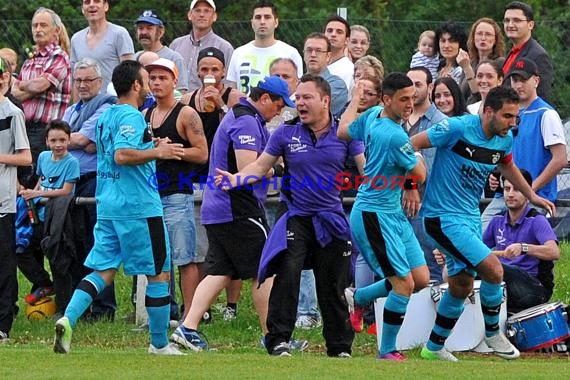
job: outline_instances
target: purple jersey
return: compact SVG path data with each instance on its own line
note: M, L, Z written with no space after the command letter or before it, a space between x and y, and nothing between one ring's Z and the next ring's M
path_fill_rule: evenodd
M239 104L233 107L223 119L217 130L211 147L210 156L208 184L205 185L201 210L201 218L202 224L214 224L230 222L236 219L254 217L265 217L263 205L267 194L267 188L263 186L252 186L237 188L227 191L216 189L212 178L217 174L215 170L217 168L234 173L238 172L235 150L250 150L255 151L260 155L263 151L269 137L269 133L265 127L265 121L262 116L248 100L242 98Z
M525 243L538 245L542 245L546 242L552 240L558 242L557 236L551 227L548 221L543 215L536 213L529 215L529 206L527 206L522 215L512 227L509 222L508 212L503 215L494 216L483 235L483 241L487 246L496 250L503 250L513 243ZM501 257L499 258L502 263L515 266L535 277L538 275L538 271L539 259L529 255L522 254L512 259Z
M337 122L333 119L330 131L316 139L313 132L301 122L294 124L284 124L279 127L272 134L265 151L272 156L282 156L285 164L285 172L281 188L281 197L285 197L298 209L310 212L316 212L337 209L341 203L339 186L342 185L340 173L344 171L347 157L359 155L364 152L364 147L361 141L346 142L337 138Z

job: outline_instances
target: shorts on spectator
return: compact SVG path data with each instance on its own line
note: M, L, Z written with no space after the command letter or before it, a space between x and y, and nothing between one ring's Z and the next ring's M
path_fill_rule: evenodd
M239 219L232 222L206 225L209 247L208 253L206 259L206 266L205 273L208 275L217 275L230 276L233 280L240 279L244 280L257 277L259 264L264 244L267 238L267 233L268 229L266 221L262 218L247 218L245 219Z

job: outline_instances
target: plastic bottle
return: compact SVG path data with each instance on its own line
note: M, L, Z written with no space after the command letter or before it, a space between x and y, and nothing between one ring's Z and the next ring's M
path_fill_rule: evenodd
M39 219L35 205L33 199L31 199L26 201L28 215L30 222L32 225L36 225L39 223Z
M204 98L204 102L203 107L205 112L211 112L215 111L216 107L215 103L210 100ZM215 85L216 84L216 80L214 76L212 75L206 75L203 80L204 87L211 85Z

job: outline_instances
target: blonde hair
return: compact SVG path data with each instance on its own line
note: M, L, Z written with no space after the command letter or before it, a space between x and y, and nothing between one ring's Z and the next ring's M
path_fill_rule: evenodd
M355 71L360 68L361 69L372 68L375 74L379 79L383 80L384 76L384 67L382 63L379 59L371 55L367 55L360 58L354 63L354 67Z
M0 58L3 58L10 66L10 71L11 73L16 71L17 70L18 62L18 55L13 49L9 48L1 48L0 51Z
M434 52L435 50L435 32L432 30L426 30L422 32L419 37L416 50L418 51L421 43L421 40L425 37L430 38L434 43Z

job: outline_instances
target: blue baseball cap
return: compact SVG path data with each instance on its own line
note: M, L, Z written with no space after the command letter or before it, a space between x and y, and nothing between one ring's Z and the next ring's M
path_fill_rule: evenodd
M290 99L288 91L288 86L286 82L278 76L274 75L272 76L267 76L258 82L257 87L261 89L269 92L275 95L282 97L285 104L290 107L295 108L296 106L294 102Z
M146 23L157 26L163 27L165 25L164 24L155 10L144 10L135 22L135 24L142 23Z

